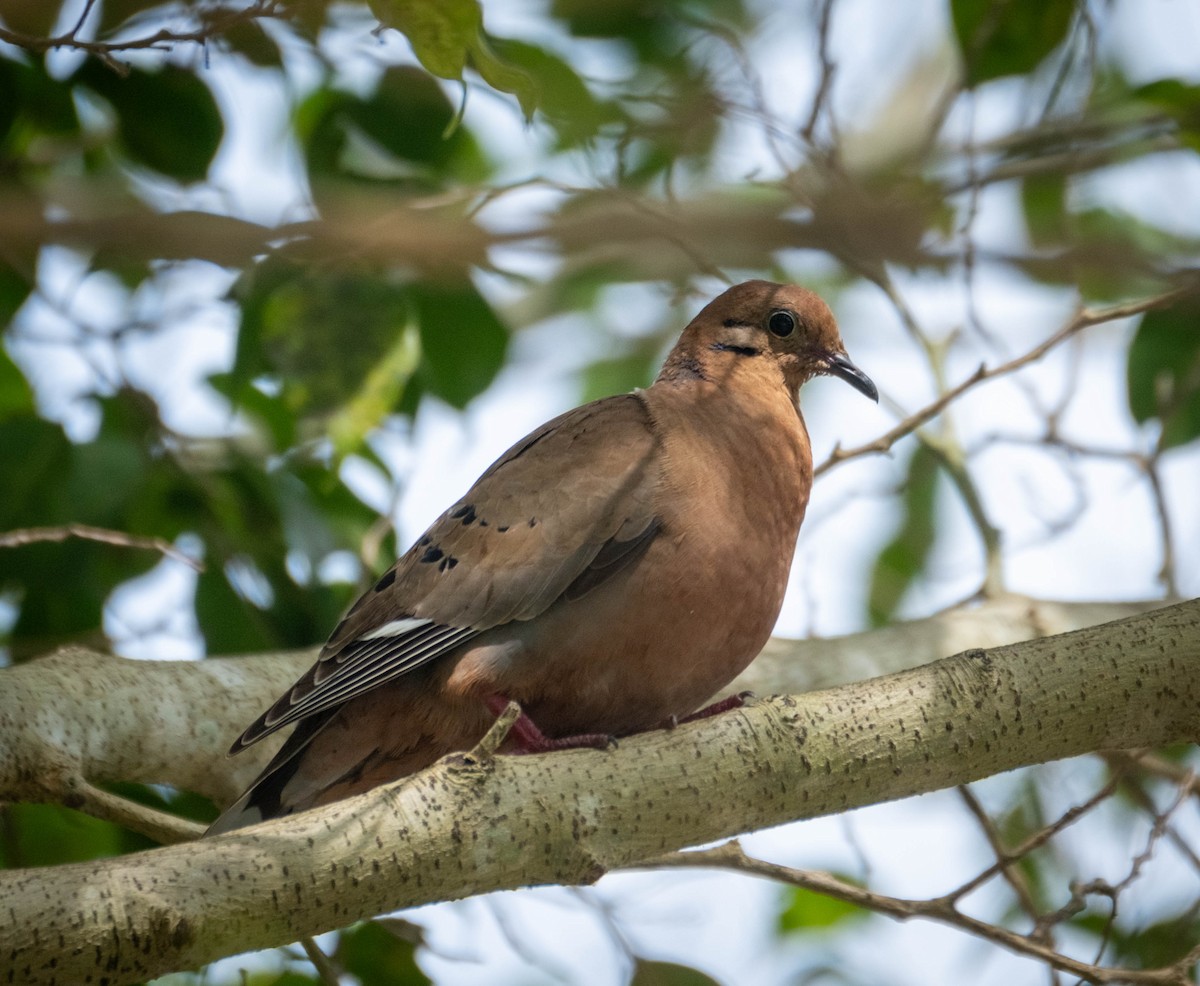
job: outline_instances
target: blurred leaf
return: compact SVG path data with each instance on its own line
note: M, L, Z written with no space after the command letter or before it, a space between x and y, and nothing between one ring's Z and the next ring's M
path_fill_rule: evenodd
M540 47L514 39L493 39L493 46L507 60L519 66L527 73L536 89L537 107L558 133L560 147L573 147L594 137L605 124L622 120L622 114L615 104L597 99L572 67L564 60Z
M130 19L149 12L161 7L163 0L105 0L99 5L100 13L99 32L101 36L108 35L123 25Z
M1181 445L1200 437L1200 309L1191 303L1149 312L1143 318L1131 342L1127 362L1127 388L1130 410L1139 425L1154 419L1161 422L1162 429L1157 446L1163 450Z
M1060 174L1032 175L1021 182L1021 198L1025 221L1031 240L1035 245L1042 246L1062 243L1066 232L1066 177Z
M420 351L416 333L407 328L399 333L392 346L369 371L357 391L334 414L330 420L327 431L334 446L335 455L340 458L360 448L371 430L382 422L385 416L395 409L419 363Z
M54 27L62 4L52 0L4 0L2 11L3 21L6 26L13 31L39 38L49 37Z
M431 981L415 963L415 943L398 936L379 922L369 921L343 932L340 937L334 959L345 970L358 978L363 986L427 986Z
M950 0L953 25L965 65L967 85L972 86L1003 76L1031 73L1066 38L1076 6L1075 0L1044 0L1034 3L1017 0Z
M938 470L936 455L922 444L918 446L911 458L902 496L903 516L900 529L879 555L873 570L868 602L869 617L873 626L883 625L893 618L905 593L923 570L936 536L934 521Z
M654 379L660 354L658 345L645 347L620 357L593 362L586 367L583 374L583 401L589 401L615 394L628 392L636 388L649 386Z
M441 78L458 81L462 79L464 69L470 63L493 89L516 95L527 118L533 114L536 96L532 81L525 72L500 58L490 49L483 30L483 14L478 0L368 0L372 11L384 25L397 29L407 37L419 61L430 73Z
M8 59L0 57L0 91L9 94L7 98L0 100L0 148L2 148L5 140L19 116L22 103L17 96L18 79L25 66Z
M1087 912L1071 922L1071 927L1086 930L1099 937L1107 933L1113 954L1112 963L1116 966L1124 966L1134 969L1154 969L1169 966L1183 958L1200 938L1200 915L1193 910L1143 927L1130 927L1120 919L1110 925L1109 914L1095 911ZM1194 961L1185 969L1180 970L1180 982L1187 981L1196 974L1199 963Z
M422 370L429 391L455 407L462 408L490 384L503 364L508 344L508 331L473 284L465 282L457 286L426 283L415 284L409 289L417 310L423 359Z
M1132 97L1140 99L1165 111L1176 120L1180 129L1179 135L1182 142L1193 150L1200 153L1200 85L1186 83L1177 78L1164 78L1141 86L1133 90Z
M0 420L18 414L24 415L31 414L35 411L33 391L24 375L11 359L3 348L0 348Z
M160 173L184 182L204 180L223 137L223 120L212 94L195 73L169 64L154 73L132 67L123 78L96 60L88 59L74 78L105 99L112 106L124 152L133 160Z
M0 91L6 95L0 102L0 147L10 159L24 167L31 166L28 154L32 142L41 134L60 136L79 132L79 124L69 84L53 78L47 74L42 61L18 62L0 56ZM18 120L27 124L25 128L17 126Z
M29 413L0 419L0 462L21 462L21 469L0 469L0 530L42 525L62 520L58 508L63 504L60 478L68 471L72 447L58 425L40 419ZM14 403L20 403L20 396L15 396Z
M281 973L272 971L248 972L244 970L239 970L242 977L237 986L326 986L325 981L316 975L308 975L292 970L287 970ZM211 977L207 976L197 986L212 986Z
M223 33L225 40L231 49L244 57L252 64L259 67L273 68L282 67L282 56L275 42L257 20L239 22Z
M505 60L497 55L484 35L480 35L471 51L472 65L484 80L495 90L512 94L516 97L526 120L530 122L537 107L538 89L530 75L521 68Z
M1081 210L1067 214L1071 250L1066 255L1072 280L1076 282L1085 298L1114 301L1139 293L1151 293L1161 290L1168 270L1162 262L1176 253L1193 253L1200 248L1200 242L1176 235L1124 211L1096 207Z
M318 270L276 254L245 273L233 290L242 306L235 364L227 380L215 380L235 402L246 398L261 411L270 411L270 401L248 392L252 380L267 374L278 383L282 411L293 416L328 415L357 395L363 400L348 420L361 434L379 422L399 398L404 382L403 376L381 383L377 378L381 360L387 357L396 365L398 351L403 356L407 327L413 312L408 288L376 270ZM343 420L343 441L348 437L349 424ZM273 430L281 435L287 430L278 422Z
M407 37L419 61L432 75L451 80L460 80L468 58L468 54L482 30L483 16L478 0L368 0L371 10L383 25L396 29Z
M318 91L299 110L297 127L304 139L309 168L315 174L424 180L429 187L437 187L443 180L480 181L488 175L487 161L470 133L461 125L446 133L457 112L441 88L427 73L410 66L393 66L384 72L372 94L364 98L330 90ZM366 156L364 145L353 143L357 133L377 149L377 162Z
M158 786L125 782L116 782L99 785L105 790L126 800L187 819L207 824L216 819L218 813L215 805L210 799L187 791L166 791Z
M473 137L461 126L446 134L456 112L439 85L426 73L410 65L386 69L373 93L366 98L330 89L317 89L297 110L296 130L304 148L309 172L315 178L350 178L393 181L414 186L417 191L438 188L447 178L469 183L487 177L488 165Z
M599 37L622 41L631 46L639 61L649 65L661 65L675 62L688 37L688 28L706 19L725 26L734 27L746 23L746 10L741 0L665 0L652 4L637 0L609 0L599 3L589 0L554 0L551 10L556 19L564 21L572 33L581 37Z
M657 961L639 958L636 962L634 974L628 986L719 986L716 980L694 968L666 961Z
M779 915L778 926L781 933L801 933L826 930L849 921L869 917L869 912L853 904L800 887L787 888L786 897L787 905ZM860 882L844 875L837 875L844 881L860 887Z
M307 532L296 548L320 550L327 545L345 546L321 514L306 503L307 487L286 474L263 474L261 464L241 458L220 473L207 476L197 499L200 511L195 524L207 547L206 568L196 583L196 616L210 653L236 653L285 647L310 647L327 636L348 601L349 587L326 585L311 579L299 584L288 571L289 533L295 537L299 523L320 517L320 530Z
M44 804L10 803L0 807L0 867L8 868L49 866L109 857L154 847L154 843L144 837L127 831L116 825L64 807Z

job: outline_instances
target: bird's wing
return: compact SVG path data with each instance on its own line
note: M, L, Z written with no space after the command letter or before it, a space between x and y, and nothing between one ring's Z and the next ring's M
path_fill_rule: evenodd
M654 507L658 478L658 446L646 408L638 394L628 394L596 401L555 418L512 447L479 478L465 496L448 509L357 603L333 633L314 666L240 737L230 752L236 752L289 723L329 709L439 657L487 629L516 620L534 619L560 597L579 598L639 557L660 530Z

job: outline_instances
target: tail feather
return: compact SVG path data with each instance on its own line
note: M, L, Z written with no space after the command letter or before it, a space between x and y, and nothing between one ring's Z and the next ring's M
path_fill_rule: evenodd
M283 803L283 792L301 765L300 755L312 742L339 709L333 708L301 721L276 754L247 790L214 821L204 834L207 838L273 818L285 816L296 810L295 806Z

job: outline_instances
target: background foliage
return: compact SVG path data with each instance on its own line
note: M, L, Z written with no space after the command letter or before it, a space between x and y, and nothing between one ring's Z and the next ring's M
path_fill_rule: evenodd
M424 408L466 409L530 349L552 350L587 398L644 384L684 318L727 279L761 276L808 282L851 311L868 290L896 329L870 369L886 394L902 394L898 374L922 376L926 402L946 393L978 364L1019 357L1029 334L980 310L1002 294L1024 292L1042 306L1039 338L1054 331L1045 311L1165 296L1165 303L1122 327L1120 381L1111 392L1128 444L1082 441L1062 422L1075 414L1070 365L1053 400L1029 384L1016 409L962 435L946 416L926 425L893 399L895 453L874 492L886 519L870 528L857 619L877 626L930 608L948 538L959 546L958 595L1005 590L1005 519L985 461L1004 445L1036 445L1086 506L1091 463L1118 461L1144 490L1161 593L1196 587L1194 521L1171 514L1179 462L1194 480L1200 421L1197 159L1200 149L1200 72L1128 70L1118 26L1132 4L958 0L922 7L894 65L876 57L876 92L842 86L856 41L880 42L864 4L830 0L785 11L744 0L483 5L473 0L379 0L363 4L4 0L0 39L0 409L0 612L8 661L22 661L68 641L105 641L129 652L166 634L210 654L317 645L352 598L403 546L389 532L411 471L400 453ZM3 808L0 858L8 867L126 852L144 843L112 826L46 805ZM1072 914L1070 935L1133 966L1170 962L1200 938L1196 900L1115 920L1091 906ZM814 978L855 979L825 963L836 935L857 936L863 911L796 889L780 901L778 943L809 942L799 963ZM421 934L395 921L361 926L334 942L331 960L366 984L427 981L412 959ZM1013 785L993 824L1011 846L1051 820L1034 776ZM635 984L706 983L706 974L626 950ZM1051 853L1021 863L1029 894L1050 910L1065 861ZM1178 181L1179 215L1163 219L1130 207L1126 189ZM967 300L960 319L928 318L913 296L952 289ZM185 588L166 616L128 591L173 580ZM182 793L122 792L201 818L213 809ZM248 982L309 983L310 965L283 959ZM1040 536L1054 537L1073 523L1070 506L1041 518ZM106 543L78 525L124 534L126 543ZM846 321L852 353L867 330Z

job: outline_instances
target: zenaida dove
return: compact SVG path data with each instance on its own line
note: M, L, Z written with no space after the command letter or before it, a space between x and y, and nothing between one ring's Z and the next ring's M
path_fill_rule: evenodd
M722 293L687 326L651 387L579 406L545 424L502 455L349 610L309 671L237 739L231 754L294 722L297 728L251 787L209 830L219 832L331 802L423 769L447 753L474 746L509 699L524 711L502 749L519 752L603 743L685 717L732 680L759 652L777 620L812 482L811 442L797 404L799 387L816 374L834 374L877 401L876 386L847 358L833 315L818 295L799 287L749 280Z

